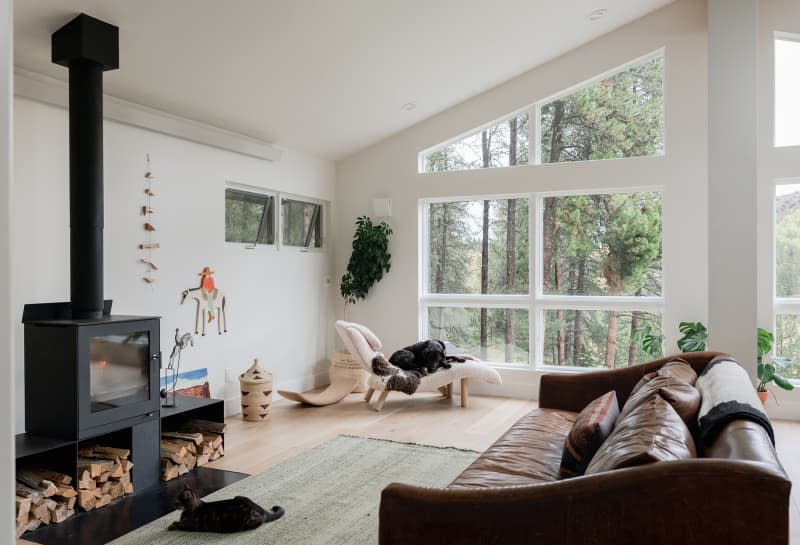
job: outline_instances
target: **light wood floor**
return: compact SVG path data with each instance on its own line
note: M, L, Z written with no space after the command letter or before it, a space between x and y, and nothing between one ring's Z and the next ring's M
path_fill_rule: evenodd
M382 412L376 413L365 405L360 394L352 394L341 403L326 407L306 407L284 401L275 402L270 421L263 423L244 422L238 415L227 419L226 456L208 466L251 474L257 473L341 434L345 434L442 446L451 446L482 451L488 447L520 417L537 406L533 401L470 396L470 409L459 408L457 394L451 401L434 394L416 394L412 399L399 394L390 395ZM800 545L800 422L774 421L779 454L789 476L796 485L792 498L792 545ZM30 543L19 539L17 545Z

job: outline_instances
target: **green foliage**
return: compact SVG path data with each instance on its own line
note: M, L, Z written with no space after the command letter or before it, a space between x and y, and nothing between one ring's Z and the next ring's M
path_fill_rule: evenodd
M542 144L542 162L578 161L652 155L663 152L663 56L640 65L632 67L577 92L544 105L541 109Z
M491 167L528 164L528 114L525 113L511 119L477 132L426 155L424 161L424 171L429 172L485 168L486 163ZM484 161L482 136L485 132L488 143L488 155ZM515 132L516 142L516 148L512 147L512 132Z
M763 363L763 357L771 351L775 340L772 332L759 327L757 331L757 365L758 391L766 391L766 386L771 382L786 390L792 390L794 386L779 369L786 370L789 366L788 358L773 356L770 363ZM677 343L682 352L689 352L704 351L707 345L708 335L707 328L700 322L680 322L679 329L683 336Z
M683 335L677 342L678 348L683 352L700 352L706 350L708 338L708 334L706 326L700 322L681 322L679 325L679 330Z
M391 264L391 255L388 251L389 237L392 233L391 227L384 222L375 225L370 218L364 216L356 219L356 229L352 245L353 251L347 266L347 271L341 279L340 292L343 298L351 304L365 298L370 288L377 282L381 280L385 272L389 272Z

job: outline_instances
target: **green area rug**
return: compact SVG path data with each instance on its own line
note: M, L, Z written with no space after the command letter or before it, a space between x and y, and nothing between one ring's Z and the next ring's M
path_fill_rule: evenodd
M205 500L219 500L241 495L247 496L266 508L276 505L284 506L286 514L283 518L252 531L234 534L213 534L166 531L169 524L180 517L177 511L113 541L112 545L193 545L197 544L260 545L375 545L378 540L378 513L381 490L392 481L431 487L445 487L477 457L479 453L449 448L441 448L369 439L340 436L296 457L275 466L262 473L247 478L208 496Z

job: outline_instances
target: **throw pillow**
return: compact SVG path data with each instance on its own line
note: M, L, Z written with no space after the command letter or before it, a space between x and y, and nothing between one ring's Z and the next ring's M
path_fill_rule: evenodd
M560 479L582 475L594 454L610 434L616 420L619 415L619 409L615 391L610 391L591 402L580 412L565 441L559 474Z
M663 461L687 459L696 457L696 447L689 429L670 404L656 394L640 405L624 418L619 418L613 433L602 445L586 469L586 474L590 474Z

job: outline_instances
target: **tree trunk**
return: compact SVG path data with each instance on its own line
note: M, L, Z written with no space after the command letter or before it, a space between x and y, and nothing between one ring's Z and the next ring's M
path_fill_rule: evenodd
M574 316L573 358L573 365L579 365L582 351L583 337L583 311L576 309ZM578 267L576 283L576 294L583 295L585 288L585 259L582 258L579 262Z
M556 311L557 320L559 324L559 326L557 337L558 337L558 365L562 366L566 365L565 349L566 343L565 339L564 316L564 312L561 308ZM555 284L556 292L561 293L562 281L562 268L557 253L555 259Z
M630 336L631 340L628 352L628 366L633 366L636 362L638 350L638 344L633 340L636 332L640 326L641 318L641 312L637 311L633 311L631 319L631 323Z
M546 295L551 284L551 274L553 247L553 237L555 230L555 216L556 200L552 198L544 198L543 225L543 287ZM550 155L548 162L558 162L561 154L561 135L564 112L563 102L559 101L555 101L552 125Z
M617 311L610 311L609 316L607 340L605 360L606 366L612 370L615 366L615 360L617 345L616 339L618 326L617 323Z
M438 265L434 282L434 293L443 293L445 286L447 255L447 237L449 229L449 222L450 214L449 204L443 203L440 210L439 230L440 234L438 258ZM442 316L443 310L440 306L434 309L433 320L435 327L437 339L443 337L442 332ZM434 221L432 217L431 221Z
M482 233L481 270L481 294L488 293L489 226L489 222L490 200L483 200ZM486 360L488 355L488 309L480 308L480 345L481 359ZM482 144L483 166L488 169L490 162L490 140L488 131L482 131Z
M516 267L516 199L509 199L507 205L507 222L506 283L506 293L511 294L515 293ZM514 309L505 310L506 317L505 324L505 361L509 363L513 361L513 353L515 332ZM517 164L517 119L515 118L509 121L510 144L509 148L509 167Z

